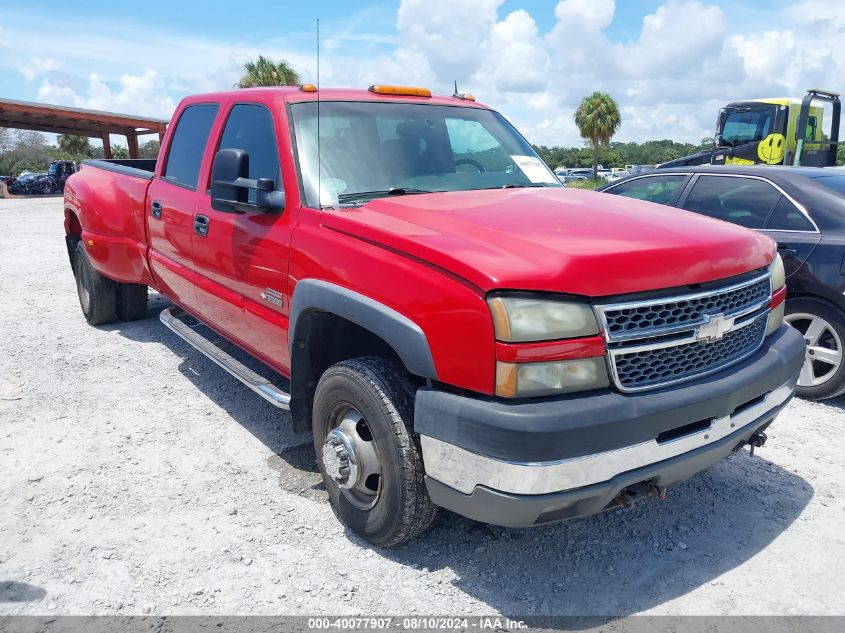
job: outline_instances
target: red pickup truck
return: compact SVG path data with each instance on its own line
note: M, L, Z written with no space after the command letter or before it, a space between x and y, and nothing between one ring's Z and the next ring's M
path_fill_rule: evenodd
M481 521L507 526L531 526L589 514L656 495L748 444L762 445L764 430L792 397L805 352L800 333L783 324L784 272L774 244L767 237L727 223L635 200L564 188L523 138L502 116L466 95L435 97L424 89L376 85L367 90L322 90L306 87L252 89L193 96L179 104L157 161L90 160L66 183L65 234L83 313L92 325L144 317L150 287L176 304L161 314L163 323L269 402L289 411L296 431L313 431L314 452L333 507L344 522L370 542L388 547L426 531L440 506ZM252 363L212 343L208 328L261 362ZM274 385L262 375L265 365L290 381Z

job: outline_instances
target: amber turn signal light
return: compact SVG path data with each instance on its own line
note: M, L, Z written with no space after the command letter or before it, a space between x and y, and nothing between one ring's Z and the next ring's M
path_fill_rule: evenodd
M429 89L425 88L406 86L378 85L370 85L369 91L376 94L410 96L431 97L431 92Z

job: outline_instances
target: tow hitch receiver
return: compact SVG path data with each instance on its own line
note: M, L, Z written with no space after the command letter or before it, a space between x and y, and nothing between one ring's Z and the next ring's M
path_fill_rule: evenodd
M750 455L754 457L755 448L763 447L767 440L767 435L762 432L758 432L751 436L747 442L750 447Z
M667 491L666 487L656 485L649 481L645 481L629 486L621 491L614 500L617 505L628 508L633 507L635 501L642 498L653 497L664 502L667 498Z

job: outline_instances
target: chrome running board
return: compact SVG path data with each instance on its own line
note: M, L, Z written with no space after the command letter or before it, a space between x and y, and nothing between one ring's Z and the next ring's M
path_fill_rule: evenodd
M267 401L281 409L289 409L291 395L286 393L230 355L180 319L186 313L178 308L167 308L160 313L160 321L174 333Z

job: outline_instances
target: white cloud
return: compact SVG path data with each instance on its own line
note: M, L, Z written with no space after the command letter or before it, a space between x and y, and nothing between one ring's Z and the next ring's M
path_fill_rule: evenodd
M17 68L26 79L31 81L37 77L59 69L59 64L54 58L43 58L38 56L34 56L26 61L17 63Z
M796 39L794 33L790 31L769 30L761 34L753 34L748 36L737 35L730 38L728 44L736 53L742 61L746 77L762 77L773 78L774 82L790 90L797 77L787 75L793 75L792 71L796 70L790 62L796 52Z
M836 29L845 29L845 5L841 2L831 2L831 0L807 0L787 7L785 14L789 22L823 29L829 27Z
M555 6L555 15L560 25L589 31L605 29L612 21L615 10L615 0L562 0Z
M503 0L400 0L393 30L368 8L334 25L323 23L322 85L364 87L377 82L425 85L440 93L450 94L456 79L461 91L470 92L511 119L531 141L548 145L581 143L571 115L581 98L595 90L607 91L618 100L624 119L617 137L621 141L663 138L697 142L712 134L718 107L731 100L768 96L799 96L811 85L841 89L845 68L845 4L821 0L806 0L778 9L762 8L750 0L723 9L707 0L665 0L643 19L627 40L608 38L619 5L613 0L564 0L528 11ZM214 40L163 29L104 21L88 22L44 18L34 25L10 15L0 29L0 73L7 69L18 78L39 79L38 98L44 101L167 117L184 94L230 88L238 80L244 62L260 54L289 60L307 82L316 80L312 33L267 41ZM539 11L553 11L554 25L541 30ZM61 68L44 50L61 50Z
M96 74L90 75L86 94L81 95L72 86L59 80L49 78L45 78L38 91L38 100L83 108L166 118L170 116L175 108L175 102L168 96L163 96L158 73L148 67L141 76L125 74L120 78L119 88L113 90Z
M614 47L615 63L621 75L635 78L688 75L696 72L704 62L720 52L727 24L721 9L716 6L705 6L696 1L669 0L652 14L645 16L639 38L635 43L628 45L622 44Z
M0 55L0 72L4 66L15 69L29 79L41 77L36 99L43 102L167 118L171 116L179 99L185 95L232 88L243 73L243 63L261 54L276 59L286 59L308 80L312 80L316 65L313 51L305 52L276 43L259 43L223 42L183 36L166 30L145 29L110 23L53 23L46 19L37 23L37 30L31 30L27 23L13 29L9 25L3 33L15 55ZM62 50L62 72L56 70L60 67L53 59L39 57L48 46L50 50ZM139 37L130 37L129 33L139 33ZM331 73L327 71L328 81L332 81Z
M532 17L524 10L518 10L509 14L503 21L493 24L488 36L481 47L483 53L482 66L478 72L478 83L495 86L500 91L520 91L535 92L545 88L550 70L548 55L539 36L537 25Z
M399 48L423 53L435 77L442 82L449 82L471 76L480 67L482 60L480 50L482 42L488 37L497 17L497 9L505 0L402 0L398 12L396 26L403 44Z

